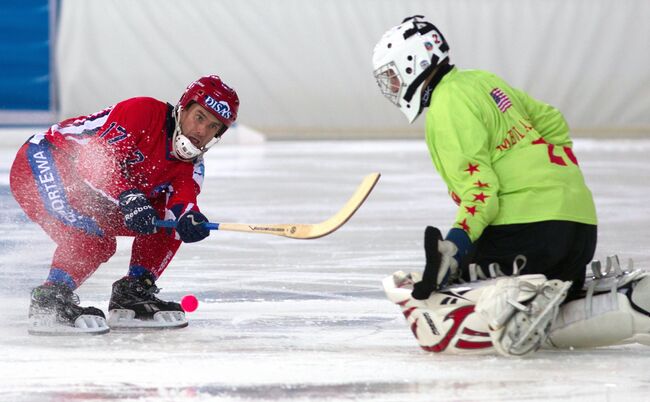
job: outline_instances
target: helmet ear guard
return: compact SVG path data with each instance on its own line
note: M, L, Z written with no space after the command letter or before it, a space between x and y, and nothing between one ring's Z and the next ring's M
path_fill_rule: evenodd
M442 33L431 23L421 20L422 16L407 17L400 25L392 28L385 33L375 47L373 54L373 61L374 75L382 93L404 113L411 124L420 114L423 106L422 99L422 89L426 81L440 64L449 59L449 47Z

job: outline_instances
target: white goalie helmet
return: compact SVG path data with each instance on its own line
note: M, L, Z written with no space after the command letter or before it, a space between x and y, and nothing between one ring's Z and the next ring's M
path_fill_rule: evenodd
M449 58L449 46L442 34L435 26L418 15L406 18L401 24L392 28L385 33L374 48L373 60L374 75L383 95L400 108L411 124L418 117L422 109L422 88L426 80L440 63Z

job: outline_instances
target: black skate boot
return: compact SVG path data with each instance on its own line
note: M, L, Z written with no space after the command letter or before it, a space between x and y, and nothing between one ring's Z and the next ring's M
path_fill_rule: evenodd
M45 284L33 289L29 311L29 326L28 333L35 335L76 335L85 334L96 335L108 333L110 329L107 324L103 312L95 307L79 307L79 298L70 288L62 284Z
M161 300L154 295L159 292L151 274L145 274L139 278L127 277L120 279L113 284L112 294L109 304L109 317L108 324L113 329L166 329L187 327L188 323L183 310L180 304Z

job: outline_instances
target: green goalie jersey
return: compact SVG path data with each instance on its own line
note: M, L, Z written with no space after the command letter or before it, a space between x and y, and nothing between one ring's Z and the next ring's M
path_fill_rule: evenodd
M598 224L592 194L586 185L573 150L566 121L558 110L532 98L522 91L512 88L500 78L488 72L476 70L460 70L454 67L435 87L426 116L426 140L434 165L445 181L452 197L459 207L453 227L464 229L472 241L477 240L487 226L555 220L573 221L588 224Z

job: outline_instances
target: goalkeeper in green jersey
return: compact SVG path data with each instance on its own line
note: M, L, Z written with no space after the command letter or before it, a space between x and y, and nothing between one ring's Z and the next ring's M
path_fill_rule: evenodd
M517 256L521 256L518 267L522 274L543 274L549 279L572 281L569 298L573 298L584 285L586 266L593 257L597 239L597 219L592 195L585 182L573 150L566 121L558 110L511 86L496 75L481 70L462 70L450 64L448 43L436 27L419 16L406 19L383 36L375 48L373 56L374 75L383 94L403 112L411 124L423 111L426 122L426 140L434 166L446 183L449 193L458 206L458 211L445 238L454 246L454 257L443 268L429 262L422 281L415 286L413 297L425 300L432 291L450 283L454 276L469 280L472 273L470 264L476 264L485 270L495 262L506 275L512 274ZM437 235L433 235L424 247L435 248Z
M603 346L635 342L650 345L650 273L639 269L621 270L617 258L609 258L604 271L599 263L592 263L593 276L586 278L586 266L594 255L597 238L597 219L592 195L585 183L573 150L566 122L558 110L514 88L497 76L484 71L458 69L449 63L449 46L439 30L420 16L414 16L387 31L376 46L373 55L374 73L382 93L413 122L426 107L426 141L435 167L446 183L451 197L458 205L458 211L444 240L440 231L429 225L425 230L426 265L423 273L397 271L383 280L382 284L388 299L399 306L422 349L436 353L498 353L509 356L526 356L541 347L562 348Z

